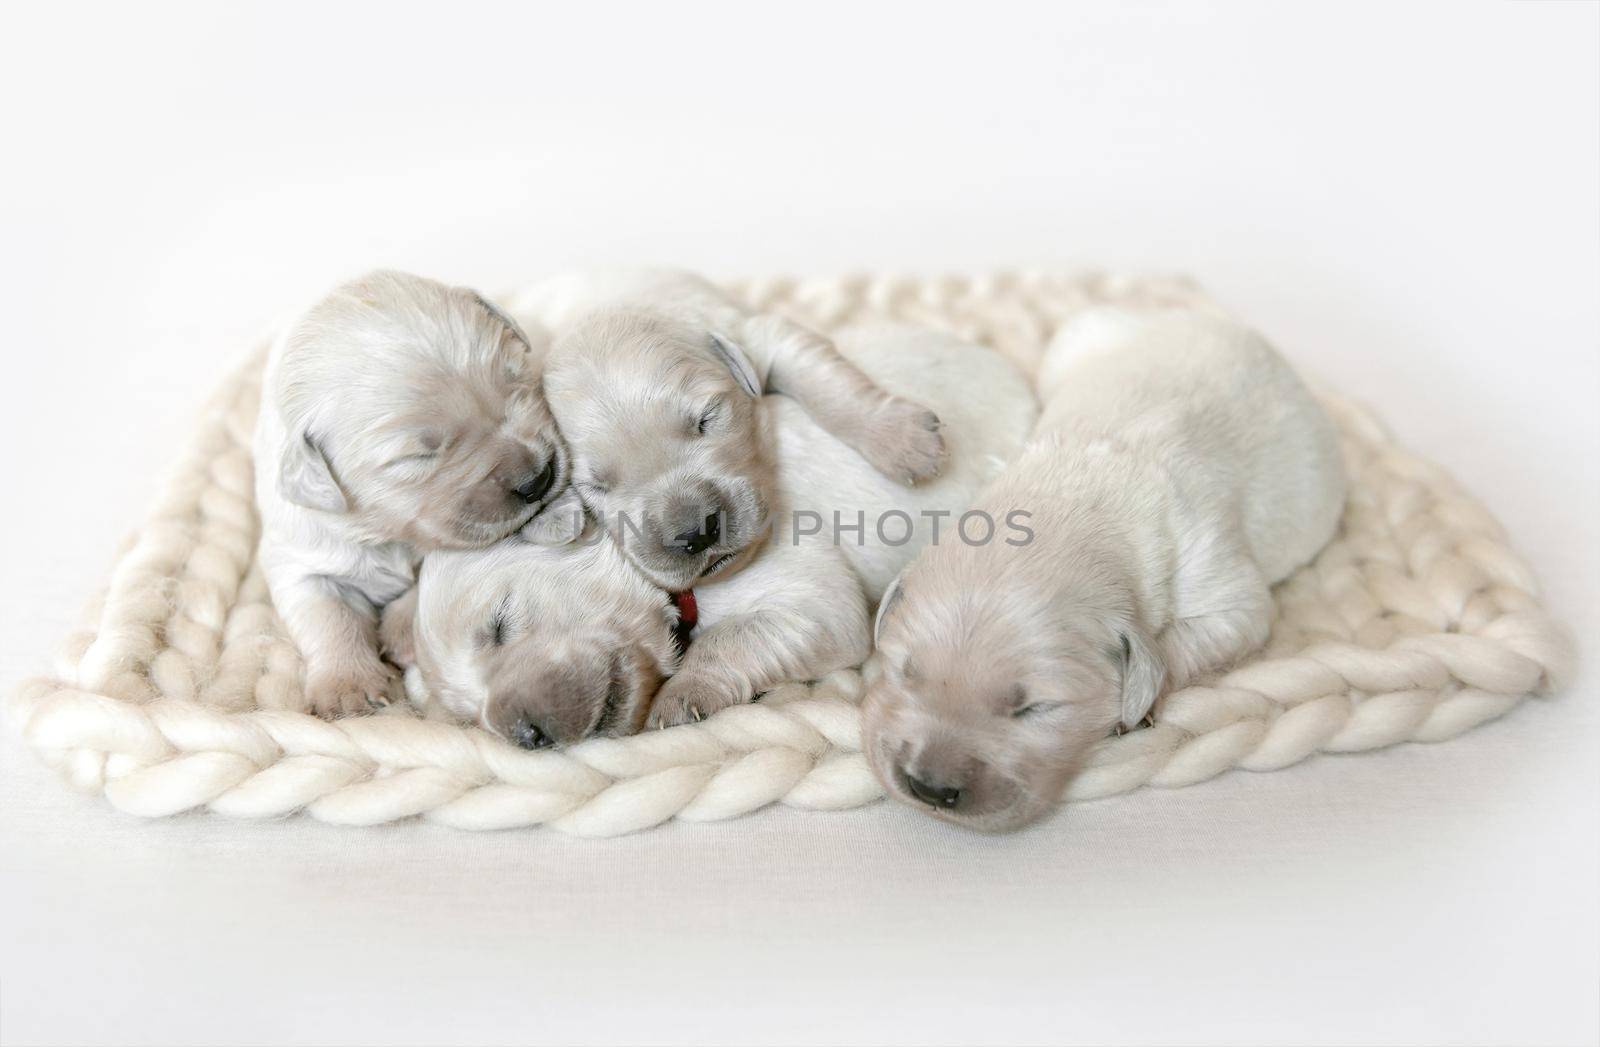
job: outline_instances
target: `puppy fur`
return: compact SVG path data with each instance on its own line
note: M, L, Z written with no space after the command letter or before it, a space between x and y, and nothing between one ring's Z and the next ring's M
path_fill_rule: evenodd
M877 640L884 672L865 698L863 746L888 792L942 818L983 830L1011 829L1038 817L1055 803L1091 748L1118 725L1138 725L1161 695L1231 663L1265 643L1273 614L1269 587L1312 558L1335 532L1345 493L1335 428L1287 364L1260 336L1224 318L1177 310L1131 312L1107 308L1084 313L1057 334L1039 375L1044 412L1031 445L977 502L992 514L1026 509L1035 538L1027 545L945 546L929 549L907 570L880 609Z
M399 272L376 272L337 288L289 326L270 353L255 441L257 498L262 518L260 557L276 608L306 662L305 708L324 716L353 714L397 696L397 672L379 656L376 610L412 588L418 557L433 549L483 547L520 529L563 490L569 474L566 453L544 401L538 375L544 342L535 343L499 309L474 292Z
M643 525L639 541L624 543L624 553L664 588L685 589L716 562L723 571L737 570L747 558L726 560L748 549L773 503L773 466L756 423L755 401L763 392L787 395L804 407L814 421L884 475L911 486L937 476L946 454L938 416L924 404L889 393L820 335L774 314L750 314L704 280L677 270L626 270L567 275L538 284L513 302L514 309L556 334L544 378L558 423L573 453L577 493L620 541L622 516ZM719 533L694 542L709 518L719 520Z
M1037 412L1025 378L998 355L927 330L874 326L840 333L839 346L862 371L883 387L933 406L945 420L950 459L941 478L912 490L888 480L785 396L752 397L729 379L716 388L726 418L742 418L776 468L764 505L766 520L750 542L743 570L718 572L695 585L700 624L681 660L671 637L677 615L668 592L590 522L579 542L548 547L516 538L484 551L432 553L423 563L414 607L399 603L384 625L396 635L411 633L425 689L449 710L528 747L685 722L750 698L784 682L810 679L862 661L870 651L869 611L893 576L939 531L939 541L955 540L954 517L923 517L922 512L954 514L1022 448ZM669 416L698 420L708 392L690 381ZM893 520L880 536L875 522L891 509L909 517ZM834 514L858 531L833 530ZM712 465L729 449L706 455Z

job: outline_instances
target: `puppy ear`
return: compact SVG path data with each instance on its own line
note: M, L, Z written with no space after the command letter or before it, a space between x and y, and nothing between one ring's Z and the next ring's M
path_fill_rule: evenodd
M761 396L761 385L754 367L743 349L736 343L712 332L710 339L711 350L728 369L742 389L749 395L756 398Z
M903 593L903 571L893 579L879 602L875 617L873 629L873 646L877 647L882 625L889 611L899 600Z
M281 459L278 483L279 494L288 502L307 508L333 513L342 513L348 510L348 501L335 479L324 455L309 433L288 436Z
M475 290L468 289L468 293L488 312L507 326L523 344L531 347L532 344L523 328L510 315L481 293Z
M577 540L585 526L585 510L574 488L569 487L563 493L550 503L521 529L519 537L530 544L552 546L567 545Z
M1165 677L1165 666L1139 629L1126 629L1120 635L1120 656L1122 672L1121 721L1125 728L1135 728L1150 712L1160 694Z
M647 645L635 644L613 654L611 666L611 685L613 689L619 689L624 696L617 706L620 722L612 727L622 727L622 733L635 733L642 730L651 705L651 698L674 667L671 663L664 665Z

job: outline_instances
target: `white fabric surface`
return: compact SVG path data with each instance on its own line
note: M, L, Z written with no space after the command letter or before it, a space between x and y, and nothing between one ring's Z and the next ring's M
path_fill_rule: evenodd
M1073 263L1190 270L1315 374L1374 405L1410 445L1448 466L1504 520L1588 654L1599 628L1600 168L1599 10L1586 4L1301 8L1264 5L956 10L946 16L837 9L546 15L512 9L295 11L25 12L0 43L0 90L11 155L0 169L0 267L9 288L0 431L10 495L0 527L0 687L37 670L102 574L201 397L274 314L362 265L393 264L494 288L573 262L658 259L733 273ZM1409 747L1087 804L1014 838L975 838L888 805L823 817L786 812L592 843L542 833L466 834L415 824L362 833L303 822L243 825L201 816L150 825L69 793L6 735L0 769L0 1042L910 1041L1593 1042L1600 1032L1597 676L1586 660L1568 693L1441 747Z

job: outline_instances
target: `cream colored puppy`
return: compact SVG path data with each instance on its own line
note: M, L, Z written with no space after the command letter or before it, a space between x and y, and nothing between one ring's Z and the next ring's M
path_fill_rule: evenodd
M570 275L544 282L513 300L513 309L556 333L544 374L552 409L574 457L574 489L636 566L664 589L685 589L710 573L737 571L747 559L774 503L772 462L758 430L757 402L762 392L782 393L802 405L819 427L862 456L878 473L911 486L937 476L945 453L939 417L923 403L887 392L822 336L775 314L750 314L703 279L676 270L630 270Z
M569 476L564 449L543 399L538 377L541 351L507 316L477 293L398 272L376 272L338 288L293 323L275 345L269 358L255 442L257 499L262 519L260 556L275 606L306 662L306 708L324 716L352 714L397 696L398 673L379 656L376 611L412 588L418 557L431 549L483 547L520 529L561 492Z
M976 504L993 514L1026 509L1035 538L1025 545L943 545L927 550L905 573L879 610L877 641L884 671L864 703L864 748L889 793L945 819L981 829L1011 829L1041 815L1055 802L1091 747L1117 725L1136 726L1161 696L1235 660L1265 643L1273 616L1269 587L1312 558L1334 533L1343 504L1344 482L1335 428L1284 360L1258 335L1224 319L1182 311L1134 313L1102 308L1080 316L1057 335L1044 359L1039 383L1044 410L1035 440Z
M484 551L432 553L422 564L413 626L404 604L384 624L399 636L414 628L416 659L428 692L450 710L529 748L695 719L789 681L810 679L862 661L870 651L870 608L899 569L922 547L936 541L993 540L1015 533L1007 521L959 520L967 501L1022 447L1037 412L1024 377L999 355L933 332L903 327L872 327L843 332L838 345L866 374L885 388L931 405L944 418L950 458L941 478L912 490L888 480L785 397L756 398L727 380L704 375L672 388L677 402L661 406L664 416L695 422L710 397L723 397L719 420L747 419L746 433L777 466L766 509L769 526L754 541L747 567L703 580L688 594L670 592L644 573L592 523L579 542L546 547L515 538ZM688 446L701 438L692 423L671 438ZM689 646L680 658L677 642L686 632Z

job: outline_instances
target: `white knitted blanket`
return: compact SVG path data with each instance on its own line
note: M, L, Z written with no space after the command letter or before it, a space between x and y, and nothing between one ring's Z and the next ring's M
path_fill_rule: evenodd
M791 685L698 723L624 739L594 739L562 751L523 752L482 731L396 709L331 723L294 711L302 664L274 614L255 556L258 533L250 453L263 356L258 352L214 396L195 439L78 631L65 642L51 677L26 681L8 701L10 719L40 756L79 788L101 792L120 810L153 818L201 808L233 817L271 817L303 812L328 823L369 825L418 816L470 830L542 825L581 835L610 836L662 823L727 819L776 802L811 810L852 809L882 796L860 750L857 702L874 663L806 685ZM1235 767L1261 772L1289 766L1316 752L1353 752L1409 741L1442 741L1504 713L1526 696L1555 688L1571 660L1570 641L1539 607L1535 580L1488 512L1439 468L1398 448L1378 421L1355 405L1331 396L1326 401L1343 432L1351 494L1340 533L1317 560L1277 588L1277 617L1267 649L1227 674L1168 696L1153 726L1106 740L1067 794L1071 800L1108 796L1144 785L1186 786ZM948 329L1001 350L1031 371L1053 330L1084 305L1107 300L1205 301L1188 282L1000 273L977 279L863 278L752 283L732 288L740 297L826 330L858 319L895 318Z

